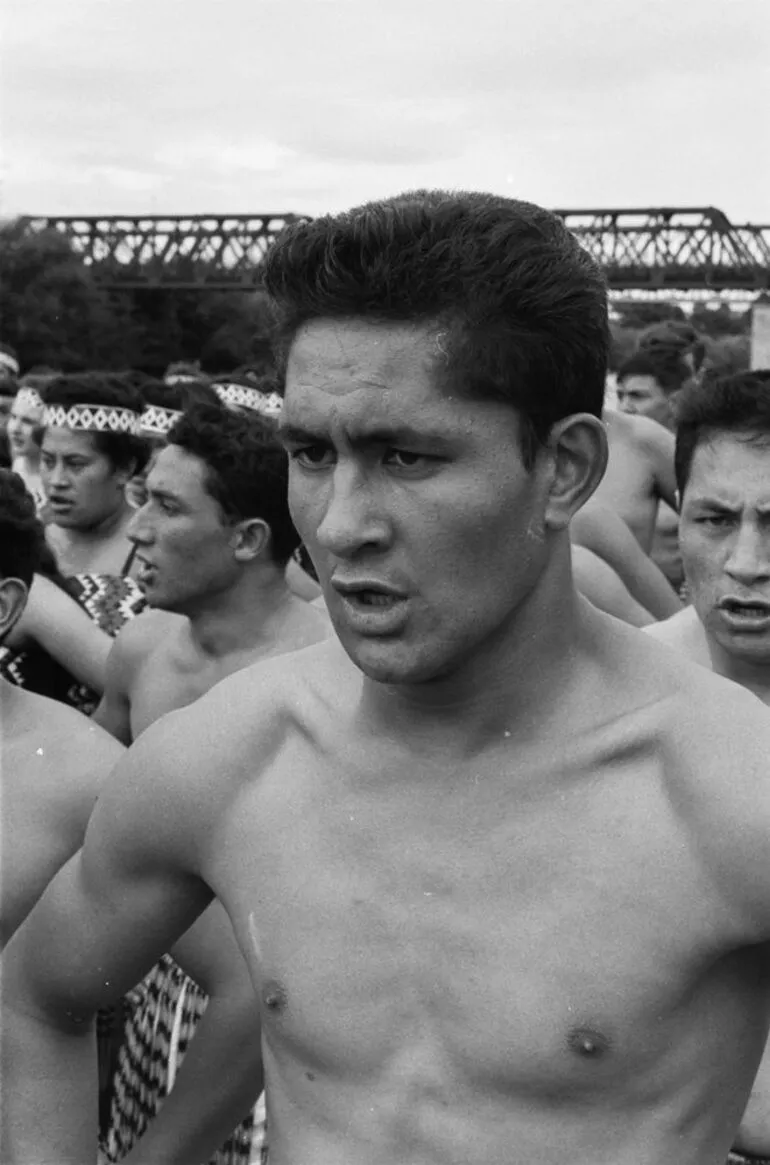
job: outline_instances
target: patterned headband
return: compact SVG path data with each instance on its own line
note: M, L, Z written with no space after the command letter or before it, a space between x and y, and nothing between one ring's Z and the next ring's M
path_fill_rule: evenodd
M73 430L123 433L133 435L141 435L141 419L140 414L131 409L97 404L76 404L69 406L46 406L42 422L46 426L67 428Z
M8 368L14 375L18 375L20 368L18 361L8 353L0 350L0 364Z
M40 393L35 389L28 386L24 386L17 392L15 400L22 409L41 410L44 408L44 402Z
M150 404L145 407L140 419L142 435L147 436L165 438L177 419L182 416L183 411Z
M280 414L282 406L282 398L276 393L265 394L256 388L238 384L224 383L213 385L218 397L226 406L234 408L238 407L253 411L263 416L275 418Z

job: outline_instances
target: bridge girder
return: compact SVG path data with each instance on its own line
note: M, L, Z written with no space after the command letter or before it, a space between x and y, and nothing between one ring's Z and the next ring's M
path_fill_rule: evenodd
M103 286L115 288L221 289L247 291L260 287L259 266L270 243L285 226L306 217L292 214L248 215L47 217L26 220L31 230L54 229L63 232ZM743 291L756 294L770 287L770 226L733 225L718 208L682 208L556 210L565 223L605 271L611 290L686 291Z

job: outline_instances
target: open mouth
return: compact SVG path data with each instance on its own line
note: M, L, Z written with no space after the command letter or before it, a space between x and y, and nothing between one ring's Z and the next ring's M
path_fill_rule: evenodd
M722 609L731 614L738 615L748 615L753 617L770 616L770 604L759 602L752 602L740 600L725 600L721 605Z
M727 622L737 628L742 627L764 627L770 624L770 604L763 602L753 602L740 600L726 599L720 605L720 611Z
M389 608L403 601L400 597L373 589L362 589L356 591L346 592L342 595L349 603L366 608Z

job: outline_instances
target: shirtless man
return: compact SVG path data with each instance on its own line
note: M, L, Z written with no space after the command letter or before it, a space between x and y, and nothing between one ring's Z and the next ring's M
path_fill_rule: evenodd
M148 452L139 428L143 405L139 390L120 377L104 373L85 373L60 377L52 381L45 390L44 428L40 457L42 481L47 500L47 537L62 574L123 576L131 573L132 547L127 531L134 512L125 495L126 484L142 466Z
M127 745L167 712L191 704L227 675L260 659L305 647L330 636L329 618L291 594L285 580L285 565L299 541L287 507L287 461L272 424L253 412L235 413L214 402L191 405L175 421L146 478L147 501L134 517L127 533L137 548L140 581L152 609L124 626L110 654L105 694L94 719ZM110 1124L104 1140L109 1159L120 1159L149 1121L149 1135L129 1159L151 1160L148 1154L172 1143L182 1129L189 1138L197 1130L190 1113L204 1126L221 1111L236 1108L231 1127L245 1112L233 1050L254 1012L250 981L224 912L213 906L175 948L139 991L134 993L117 1071ZM195 1036L194 1053L186 1065L172 1050L167 1071L174 1084L171 1104L163 1105L161 1122L153 1121L167 1084L158 1067L169 1041L179 1006L185 1027L194 1027L206 1002L198 987L222 995L229 980L229 999L210 1001ZM232 1159L250 1159L251 1121L237 1133ZM242 964L245 1001L240 1007L232 985L232 963ZM258 1079L246 1047L243 1071ZM176 963L194 976L195 983L182 983ZM218 1147L207 1143L206 1157ZM153 1042L144 1033L154 1031Z
M680 537L684 570L693 604L684 613L650 628L650 633L661 642L750 690L770 707L770 468L770 371L741 373L685 392L678 405L680 423L677 432L677 479L681 498ZM735 1146L755 1159L770 1160L770 1054L766 1051Z
M73 709L23 689L0 677L0 714L2 721L2 763L0 767L2 811L2 876L0 880L0 946L6 943L42 893L54 874L79 849L100 786L124 750L111 737ZM40 569L45 547L42 529L35 516L34 502L18 475L0 469L0 643L22 616L35 572Z
M632 417L654 421L670 432L669 438L663 438L658 434L659 440L666 443L667 478L665 493L661 492L658 502L651 511L651 525L645 526L646 550L678 594L683 582L681 559L678 546L678 516L672 494L673 431L675 426L675 401L678 393L691 377L691 366L684 358L678 359L668 351L661 353L654 349L638 352L622 365L618 372L617 399L620 412ZM622 462L618 462L618 470L622 476Z
M675 509L675 486L673 464L674 438L672 433L648 417L621 412L605 410L603 418L607 427L609 452L607 470L596 492L596 502L607 504L623 518L646 554L650 553L660 501ZM624 404L627 398L624 392L628 382L620 381L619 400Z
M133 981L217 896L231 919L260 1001L272 1165L501 1165L532 1160L541 1165L721 1165L734 1137L764 1045L770 989L764 944L770 937L769 719L753 697L593 609L575 593L570 573L569 521L599 482L607 454L601 415L607 340L606 293L601 274L556 216L497 196L420 191L288 228L265 257L265 285L279 309L287 372L281 431L290 456L289 497L295 523L316 567L338 639L240 672L141 735L99 801L82 854L58 876L8 950L4 969L5 1161L83 1162L93 1126L90 1016L96 1006Z

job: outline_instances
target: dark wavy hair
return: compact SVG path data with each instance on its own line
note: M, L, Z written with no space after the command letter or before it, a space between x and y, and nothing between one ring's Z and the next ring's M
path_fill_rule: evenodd
M670 394L680 390L691 375L689 368L678 356L674 359L658 357L651 351L637 351L621 364L617 371L617 380L619 384L631 376L647 376L655 379L665 393Z
M681 498L688 483L694 454L698 446L713 436L722 433L731 433L749 442L770 443L770 370L756 370L713 379L685 388L676 401L675 412L677 422L674 463L677 486Z
M419 323L446 334L443 358L437 358L436 373L442 387L466 398L503 401L514 407L521 417L522 455L529 466L556 421L579 411L601 416L609 345L606 284L602 272L558 216L532 204L490 194L418 190L382 201L372 202L345 213L290 225L270 248L263 265L264 282L276 312L276 351L282 370L297 331L310 320L350 318Z
M271 555L276 565L285 566L300 540L292 522L288 506L288 462L285 452L277 439L275 423L257 414L234 412L216 401L192 403L169 431L168 442L199 458L206 465L206 489L219 504L226 520L236 522L251 518L261 518L271 530Z
M141 415L144 405L141 390L126 377L120 374L88 372L58 376L46 384L42 393L46 405L59 405L66 407L77 404L102 405L130 409ZM96 450L109 459L114 468L124 470L135 466L134 472L140 472L145 466L151 453L150 445L140 437L123 433L88 431Z
M49 562L42 523L37 519L35 503L19 475L7 469L0 469L0 578L19 578L29 589L35 573L40 571Z

